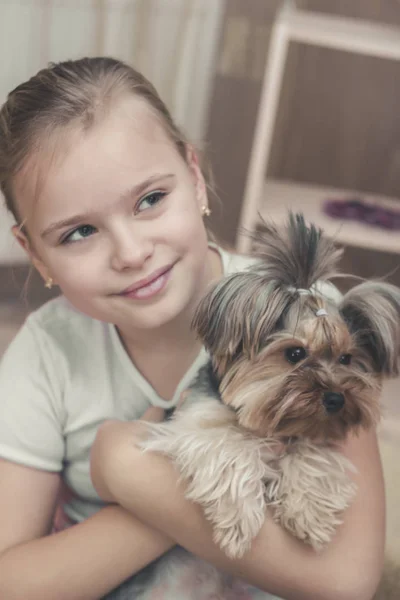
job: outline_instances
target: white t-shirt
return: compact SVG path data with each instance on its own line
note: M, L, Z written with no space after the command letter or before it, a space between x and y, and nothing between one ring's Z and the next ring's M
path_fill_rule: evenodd
M168 401L162 399L135 367L125 350L114 325L95 320L78 311L62 296L49 302L30 315L6 351L0 364L0 457L27 466L54 472L63 472L64 479L77 496L65 506L66 514L75 521L80 521L92 515L104 505L93 487L90 477L90 451L99 425L108 419L131 420L139 419L149 406L173 407L180 397L181 393L190 383L199 369L207 361L207 352L203 349L178 385L172 400ZM244 270L255 260L218 249L221 255L224 273L228 274ZM332 297L332 287L327 292Z

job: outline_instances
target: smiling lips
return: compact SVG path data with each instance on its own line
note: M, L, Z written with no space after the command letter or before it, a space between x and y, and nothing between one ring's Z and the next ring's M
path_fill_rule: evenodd
M152 297L159 293L165 286L169 278L173 265L168 265L155 271L149 276L140 280L122 292L121 295L131 298L140 299L147 299Z

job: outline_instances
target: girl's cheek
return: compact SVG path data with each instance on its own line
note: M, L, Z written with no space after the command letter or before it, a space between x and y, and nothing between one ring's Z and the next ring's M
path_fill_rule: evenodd
M89 260L79 259L81 260L72 260L54 261L52 270L61 287L89 289L95 287L96 280L100 284L99 267L95 259Z
M193 207L191 210L184 210L177 214L171 216L163 223L162 228L166 236L173 237L178 240L183 239L190 239L194 236L197 237L201 236L204 230L203 222L200 216Z

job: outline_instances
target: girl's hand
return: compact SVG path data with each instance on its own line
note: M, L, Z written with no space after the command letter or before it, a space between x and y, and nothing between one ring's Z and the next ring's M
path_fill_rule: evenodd
M155 422L161 422L164 420L165 416L165 410L159 407L151 406L153 407L148 408L142 416L140 420L138 422L142 421Z
M62 531L68 527L74 524L74 523L67 515L64 510L64 504L70 502L74 498L74 494L66 484L65 482L61 482L60 491L58 496L57 505L53 520L53 532Z

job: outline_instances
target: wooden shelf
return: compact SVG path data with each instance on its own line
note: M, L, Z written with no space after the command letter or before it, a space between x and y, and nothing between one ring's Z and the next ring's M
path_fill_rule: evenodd
M294 4L288 1L277 17L277 25L285 29L291 41L363 54L387 59L400 60L400 31L398 27L353 18L336 16L296 9Z
M369 202L390 208L400 210L400 200L353 191L268 179L265 183L263 190L263 197L258 207L261 217L280 223L286 219L288 210L303 213L307 221L311 222L321 227L329 236L334 238L340 244L393 253L400 253L400 232L388 230L350 220L342 220L330 217L323 212L323 202L328 199L345 199L351 197L358 197Z
M273 24L268 51L258 112L238 230L237 245L239 252L250 252L251 242L244 232L253 230L256 224L258 211L279 221L283 218L288 208L304 213L307 219L319 225L330 235L335 237L339 243L393 253L400 253L400 233L386 230L353 221L341 221L323 214L323 201L329 197L338 198L357 195L380 204L400 208L400 202L393 199L373 197L355 192L267 180L263 181L269 165L271 149L289 44L295 42L323 47L386 59L400 60L400 29L389 25L297 9L294 0L284 0Z

